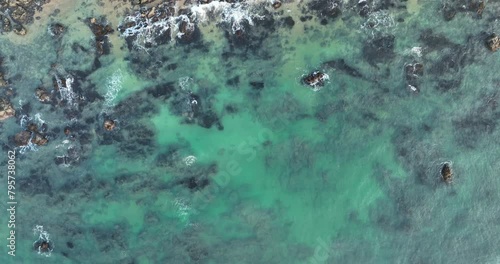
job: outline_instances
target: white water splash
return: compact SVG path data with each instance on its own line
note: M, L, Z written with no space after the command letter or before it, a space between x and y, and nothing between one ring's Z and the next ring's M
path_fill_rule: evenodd
M74 78L70 75L68 75L65 79L65 81L64 86L62 81L59 77L59 76L55 75L56 81L60 95L63 100L66 100L68 105L71 106L77 106L76 98L77 100L78 98L77 94L73 91L72 85L74 81Z
M230 27L233 34L237 33L239 30L244 31L244 27L243 25L245 22L252 26L254 25L254 19L263 19L265 16L257 14L257 9L258 5L267 1L255 1L230 4L232 3L213 1L208 4L201 5L190 7L195 21L199 23L204 23L209 22L210 17L220 18L221 20L215 22L224 24Z
M193 85L194 80L190 77L188 76L184 76L186 77L180 77L179 80L179 84L181 88L183 91L190 90L192 90L191 89Z
M35 236L38 235L38 239L33 243L35 244L40 241L44 241L48 243L50 243L50 236L48 232L46 231L44 231L43 226L39 225L36 225L33 229L34 234ZM37 250L38 250L38 254L39 254L46 257L50 257L53 250L52 248L48 248L47 251L42 251L41 247L39 246Z
M388 11L384 10L379 11L370 13L366 21L361 25L361 29L369 33L373 36L375 36L375 33L390 33L396 24L393 17Z
M187 203L184 199L180 198L176 198L174 202L174 204L177 208L177 213L178 217L186 224L187 227L190 223L189 222L189 218L191 214L192 210L192 209Z
M192 155L185 157L183 160L186 165L189 166L193 165L196 161L197 160L195 156Z
M121 70L119 69L113 73L108 79L106 87L107 87L107 91L103 98L105 98L103 113L109 113L111 110L115 105L115 99L122 88L123 79L123 75Z

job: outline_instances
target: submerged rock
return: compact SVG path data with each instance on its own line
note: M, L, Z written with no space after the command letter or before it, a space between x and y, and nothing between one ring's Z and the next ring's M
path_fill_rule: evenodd
M444 181L444 182L449 183L453 182L452 181L453 176L453 172L451 166L451 164L447 162L446 164L445 162L441 170L441 175Z
M393 59L395 56L394 50L395 44L395 36L391 35L386 35L388 36L383 36L375 38L369 42L365 43L362 53L363 53L363 57L367 60L369 64L375 67L377 63L386 62Z
M15 115L15 111L10 101L5 98L0 98L0 121L3 120L4 120Z
M328 61L323 64L323 66L330 67L336 70L342 71L343 72L351 76L356 78L360 78L363 77L361 73L356 69L347 64L344 60L345 59L338 59L336 60Z
M500 37L495 34L491 34L486 40L486 43L489 49L494 52L500 49Z
M316 0L309 3L308 6L310 9L316 11L317 14L321 17L325 17L334 19L335 18L336 18L342 14L342 1L338 0Z
M326 74L322 72L318 71L315 71L310 74L302 78L302 83L307 85L313 88L314 91L320 90L323 85L324 85L325 81L329 79L329 76Z
M49 26L48 30L50 35L56 37L60 37L66 30L65 26L60 23L54 23L50 25Z

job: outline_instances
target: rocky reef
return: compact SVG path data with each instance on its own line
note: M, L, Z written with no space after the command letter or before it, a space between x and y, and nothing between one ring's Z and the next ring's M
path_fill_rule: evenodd
M50 0L4 0L0 2L0 32L13 32L19 35L23 35L27 34L26 25L33 23L34 15L36 11L41 11L43 5L49 2Z

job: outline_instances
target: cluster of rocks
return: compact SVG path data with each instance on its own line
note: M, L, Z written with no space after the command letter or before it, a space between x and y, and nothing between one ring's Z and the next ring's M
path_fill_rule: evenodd
M118 27L119 33L124 37L127 42L129 49L133 49L136 46L142 46L145 48L149 48L155 45L159 45L167 43L171 38L171 30L169 24L169 18L175 15L175 9L171 4L165 3L161 3L157 5L149 8L142 8L127 16L124 20Z
M14 143L18 146L25 146L30 144L30 142L33 144L40 146L47 144L48 140L44 133L46 131L47 127L44 123L39 131L37 124L30 123L27 127L26 130L24 130L18 133L14 136Z
M42 10L42 6L51 0L15 0L17 1L9 0L0 1L0 32L13 32L19 35L25 35L27 32L25 26L33 22L33 18L36 11Z
M104 17L97 18L89 18L85 21L90 28L95 37L95 44L97 56L109 54L110 52L110 44L108 38L108 34L113 33L114 31L110 24L106 21ZM59 28L60 32L60 27L55 28Z

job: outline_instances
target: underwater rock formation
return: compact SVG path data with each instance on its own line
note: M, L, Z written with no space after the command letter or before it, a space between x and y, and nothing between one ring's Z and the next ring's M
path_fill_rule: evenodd
M347 64L344 60L345 59L337 59L335 60L328 61L324 63L323 62L323 66L328 67L330 67L336 70L338 70L356 78L361 78L363 77L361 73L356 69Z
M365 44L362 51L365 58L372 66L376 66L376 63L385 62L392 59L395 55L394 51L395 43L395 36L391 35L386 35L388 36L383 36L375 38Z
M107 35L114 32L113 28L106 22L104 16L99 18L90 18L86 21L91 30L95 37L96 52L98 56L101 55L105 55L109 54L110 50L110 44Z
M49 2L51 0L18 0L16 1L0 1L0 32L13 32L19 35L25 35L27 32L25 26L32 23L34 15L36 11L41 11L43 5Z
M50 25L49 26L48 30L51 35L55 37L60 37L66 31L66 27L60 23L54 23Z

